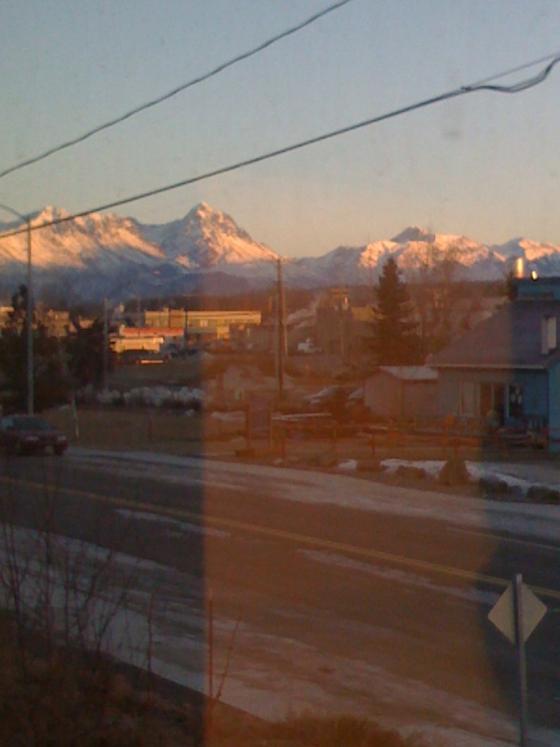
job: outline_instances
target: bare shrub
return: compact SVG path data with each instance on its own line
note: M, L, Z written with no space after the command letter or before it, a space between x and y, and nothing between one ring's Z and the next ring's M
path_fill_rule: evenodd
M0 498L0 602L2 618L0 693L0 742L4 744L101 744L140 744L135 724L141 714L129 686L116 676L114 662L106 656L106 651L114 651L123 643L114 639L125 623L131 579L136 569L124 568L116 561L119 551L65 536L58 520L56 488L52 489L46 479L41 491L34 485L35 496L30 498L16 480L9 480Z

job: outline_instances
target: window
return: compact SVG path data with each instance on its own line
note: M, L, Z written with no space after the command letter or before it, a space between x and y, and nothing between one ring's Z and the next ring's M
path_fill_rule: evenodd
M523 417L523 389L520 385L512 384L508 388L508 416L515 419Z
M503 424L505 416L505 406L506 386L501 383L485 382L480 385L480 404L479 413L482 418L487 418L493 414L495 419L498 424Z
M460 382L460 402L459 409L460 415L473 417L475 413L476 391L474 382Z
M543 317L541 325L541 351L545 356L557 348L557 321L556 317L550 316Z

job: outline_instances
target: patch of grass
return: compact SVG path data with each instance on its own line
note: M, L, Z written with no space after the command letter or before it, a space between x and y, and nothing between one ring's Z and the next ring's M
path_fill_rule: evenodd
M79 440L75 435L71 410L67 408L46 413L47 420L67 434L71 443L92 448L103 448L121 450L145 450L184 454L199 450L206 428L203 416L197 413L187 418L181 411L156 411L147 409L117 408L89 408L79 410Z
M321 717L305 714L274 723L266 722L217 702L210 705L203 697L179 699L165 695L147 673L98 654L90 654L76 649L58 648L48 656L39 645L30 645L22 660L21 651L15 643L15 632L10 616L4 613L0 618L0 744L44 745L92 747L158 747L293 747L427 747L427 743L415 736L401 737L396 731L383 728L374 722L352 716Z

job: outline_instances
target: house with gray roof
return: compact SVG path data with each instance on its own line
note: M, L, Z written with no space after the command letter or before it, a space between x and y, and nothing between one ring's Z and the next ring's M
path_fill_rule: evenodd
M429 364L439 372L438 407L441 416L454 416L496 428L504 426L536 432L547 432L550 451L560 451L560 352L558 334L560 319L560 278L545 278L534 280L523 279L516 282L516 299L506 304L495 314L430 359Z

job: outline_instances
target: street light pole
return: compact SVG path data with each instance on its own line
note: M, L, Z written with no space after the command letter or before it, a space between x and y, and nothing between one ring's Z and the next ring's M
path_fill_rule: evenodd
M26 219L27 225L27 303L26 314L27 322L26 329L27 391L27 415L33 415L34 411L34 367L33 344L33 301L32 278L32 255L31 232L31 221L29 217Z
M34 412L34 381L33 340L33 296L32 273L32 252L31 229L31 217L23 215L14 209L4 204L0 203L0 207L26 223L27 227L27 283L26 306L26 402L27 414L32 415Z

